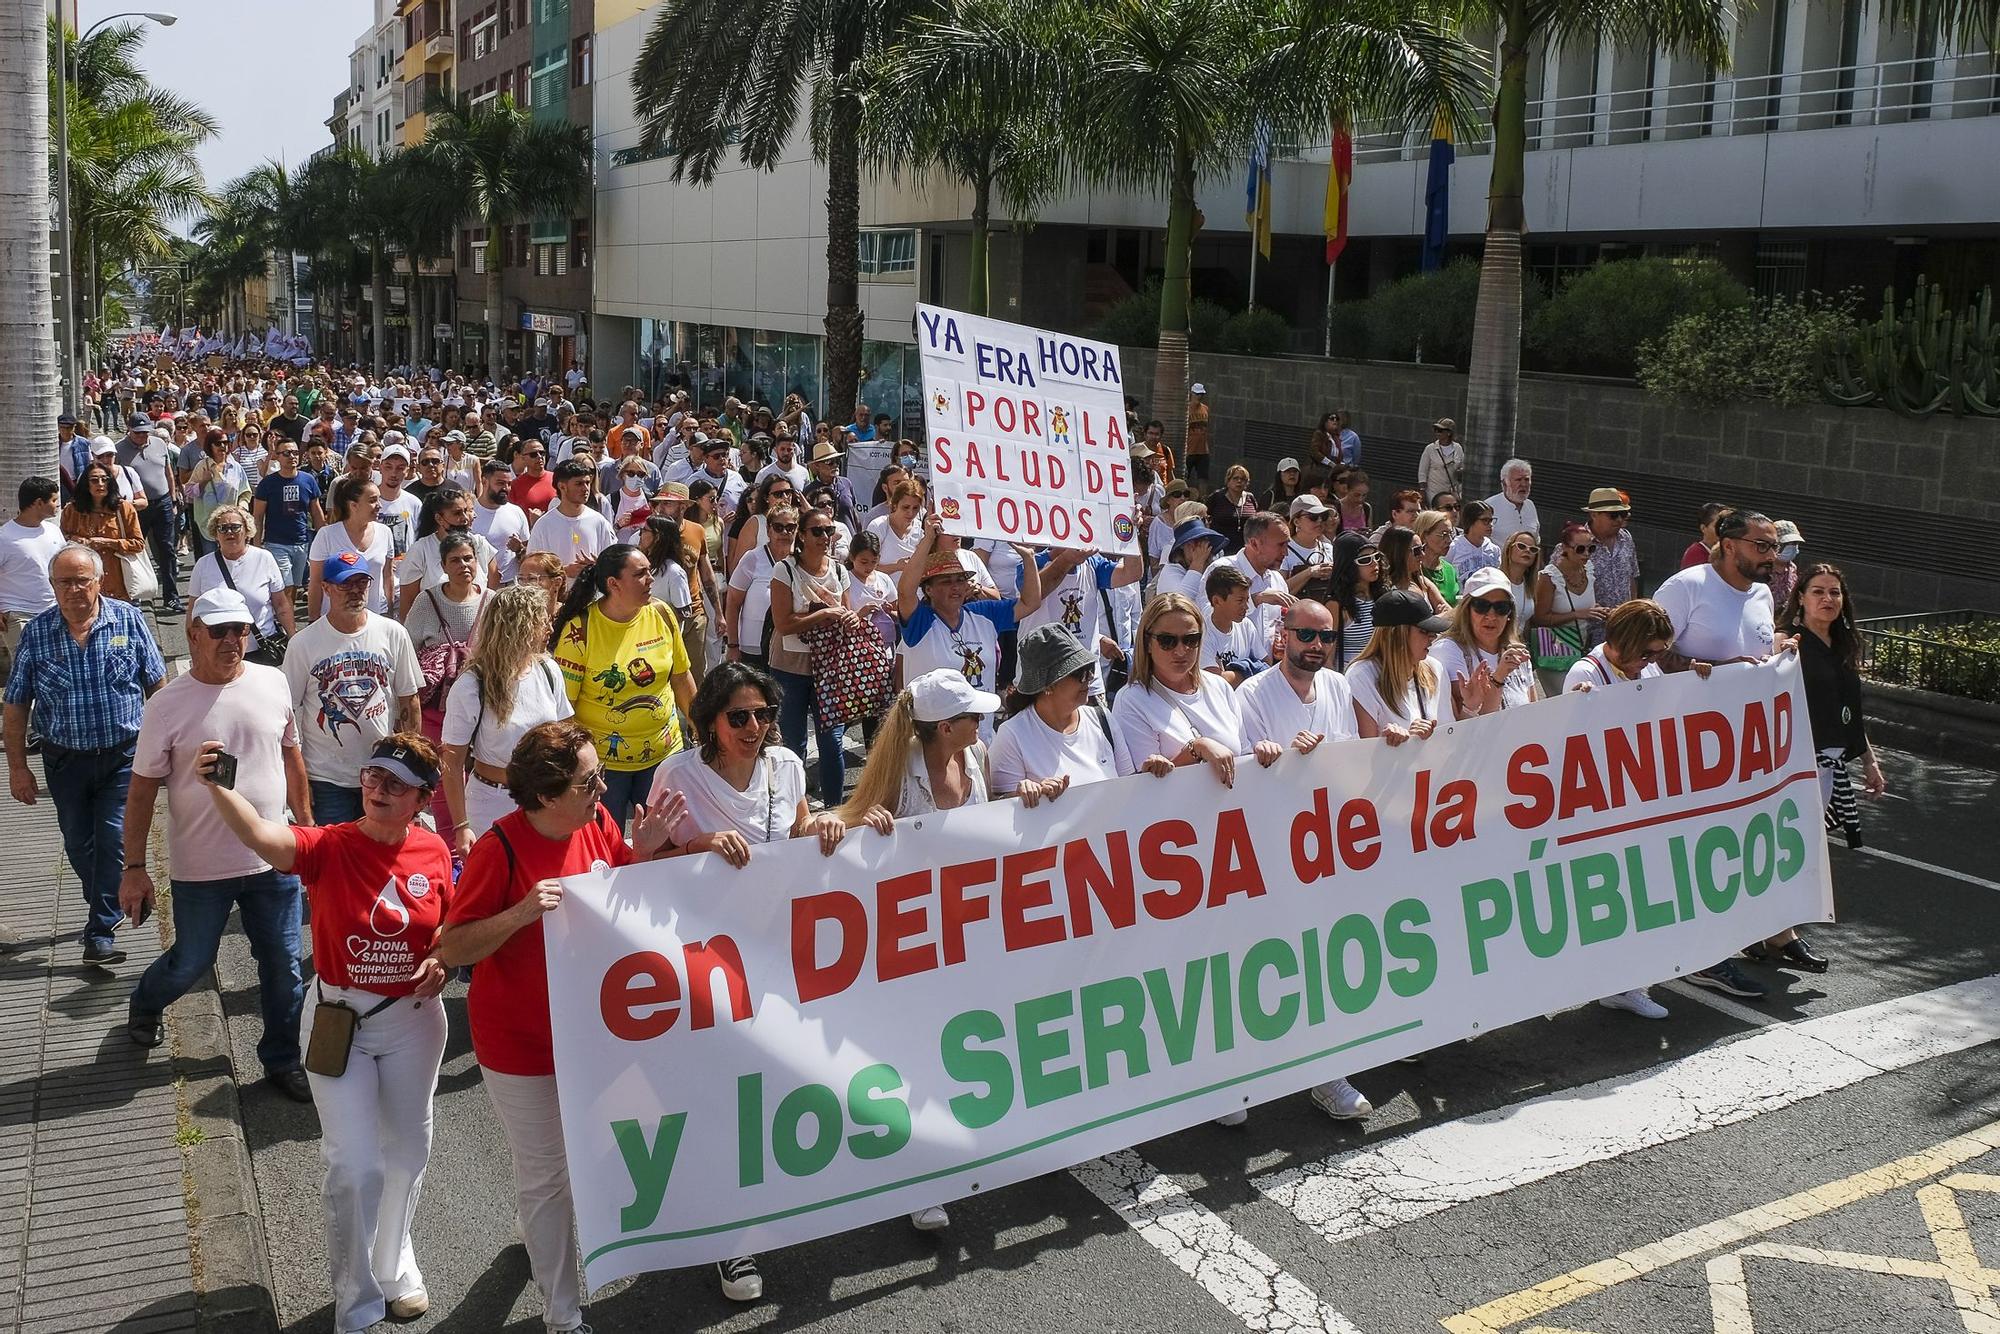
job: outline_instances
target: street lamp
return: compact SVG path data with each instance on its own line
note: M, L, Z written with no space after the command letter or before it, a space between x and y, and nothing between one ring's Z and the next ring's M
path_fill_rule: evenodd
M76 309L72 233L70 223L69 141L67 131L68 50L67 25L59 11L57 26L56 132L58 143L57 227L59 235L64 336L60 363L65 409L75 409L74 395L79 392L80 381L76 361L80 323ZM79 44L105 23L124 17L140 18L165 26L174 26L179 17L171 12L129 11L105 16L85 29L79 39Z

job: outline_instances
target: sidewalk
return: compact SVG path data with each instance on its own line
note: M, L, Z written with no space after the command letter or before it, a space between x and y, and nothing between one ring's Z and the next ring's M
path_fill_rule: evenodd
M82 965L77 934L84 917L83 899L63 853L53 805L45 795L33 808L6 801L0 812L0 922L22 936L20 947L0 958L0 1082L0 1328L34 1334L103 1331L131 1334L270 1329L268 1282L258 1280L264 1254L215 991L199 989L169 1011L169 1044L150 1052L131 1045L122 1030L127 1000L139 973L162 951L161 917L118 935L129 959L108 969ZM163 841L157 833L149 857L158 885L167 885Z

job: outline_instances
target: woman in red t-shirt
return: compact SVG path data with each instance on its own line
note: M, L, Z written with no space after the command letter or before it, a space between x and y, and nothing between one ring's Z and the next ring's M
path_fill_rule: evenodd
M321 1123L328 1252L338 1334L362 1330L388 1317L414 1319L430 1306L409 1231L432 1143L432 1100L447 1035L447 1017L436 999L447 977L433 949L452 889L450 853L440 836L412 823L438 785L438 754L420 734L398 733L378 742L360 776L364 814L354 822L325 827L290 826L261 818L243 796L220 786L209 788L219 813L234 834L272 868L300 876L311 900L315 994L304 1024L311 1092ZM343 1074L314 1073L311 1035L321 1006L344 1005L359 1016ZM212 774L223 744L206 742L197 766L204 778Z
M474 966L468 1005L473 1046L488 1094L508 1138L516 1178L517 1212L535 1283L544 1297L546 1329L569 1332L582 1326L581 1282L554 1069L542 917L562 901L560 877L652 859L669 851L669 834L686 810L678 796L654 811L638 806L630 846L600 801L605 791L605 773L587 731L570 720L540 724L524 733L507 766L507 791L520 808L505 815L476 841L464 864L436 952L446 966Z

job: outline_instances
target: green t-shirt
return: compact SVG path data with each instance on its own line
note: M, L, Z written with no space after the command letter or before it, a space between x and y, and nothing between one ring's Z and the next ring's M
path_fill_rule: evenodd
M1428 576L1448 605L1455 605L1459 595L1459 582L1456 569L1447 561L1441 560L1436 570L1426 572Z

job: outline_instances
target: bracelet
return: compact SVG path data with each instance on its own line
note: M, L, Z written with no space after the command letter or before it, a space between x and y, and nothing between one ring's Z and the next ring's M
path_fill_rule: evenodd
M143 872L147 870L146 864L143 862L139 863L127 863L124 867L125 872L139 871Z

